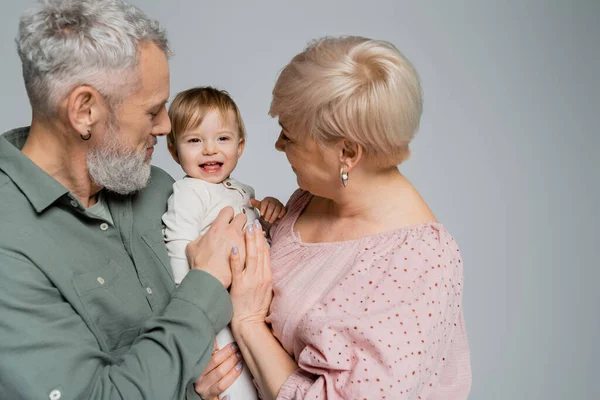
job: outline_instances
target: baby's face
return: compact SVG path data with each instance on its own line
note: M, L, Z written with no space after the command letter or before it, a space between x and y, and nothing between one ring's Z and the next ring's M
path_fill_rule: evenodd
M216 109L207 113L202 122L197 128L185 132L177 138L177 154L179 158L179 162L186 174L191 177L213 183L219 183L226 179L235 168L244 148L244 140L240 138L239 128L233 111L228 111L227 116L224 120Z

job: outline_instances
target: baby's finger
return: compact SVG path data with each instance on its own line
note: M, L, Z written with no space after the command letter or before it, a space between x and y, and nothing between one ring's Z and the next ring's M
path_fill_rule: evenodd
M263 217L266 214L269 203L268 201L264 200L261 203L260 209L260 213Z
M261 201L259 201L253 198L251 198L250 201L251 205L256 208L260 209L261 205Z
M282 205L281 209L278 214L277 218L279 219L283 218L286 214L287 212L286 208Z
M276 204L272 202L270 203L269 203L264 219L271 223L273 222L273 215L276 208Z

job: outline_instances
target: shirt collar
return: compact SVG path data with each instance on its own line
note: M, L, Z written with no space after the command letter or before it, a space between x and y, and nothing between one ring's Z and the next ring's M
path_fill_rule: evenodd
M221 182L221 184L230 189L238 188L238 181L230 177Z
M44 171L25 155L21 152L29 133L30 127L25 127L9 131L0 136L0 168L12 181L26 197L38 213L42 212L57 200L69 191L52 177Z

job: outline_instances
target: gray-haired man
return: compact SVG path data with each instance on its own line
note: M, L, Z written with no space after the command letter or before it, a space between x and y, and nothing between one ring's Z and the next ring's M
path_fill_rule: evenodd
M233 307L225 288L230 285L229 252L234 242L242 248L244 216L234 217L231 209L222 212L217 227L187 248L192 271L176 290L170 272L169 260L163 243L161 222L173 180L160 169L149 166L156 138L171 131L165 107L169 94L168 42L162 29L139 10L118 0L45 0L22 16L17 41L26 87L33 111L31 127L12 130L0 139L0 399L180 399L195 395L192 384L200 375L211 358L214 335L229 323Z

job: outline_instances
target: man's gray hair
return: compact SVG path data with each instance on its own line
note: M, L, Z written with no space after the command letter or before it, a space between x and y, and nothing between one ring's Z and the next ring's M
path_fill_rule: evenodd
M99 91L111 105L119 104L139 82L138 64L140 44L146 42L156 44L168 57L170 54L166 34L157 21L149 18L139 9L120 0L39 0L37 6L25 11L21 18L16 42L19 55L21 59L25 84L33 111L41 116L55 116L60 102L78 85L89 85Z

